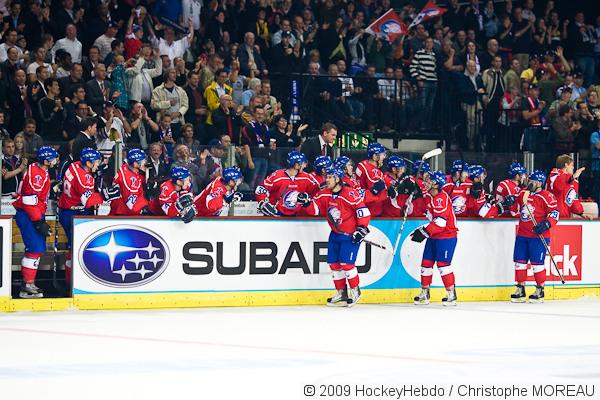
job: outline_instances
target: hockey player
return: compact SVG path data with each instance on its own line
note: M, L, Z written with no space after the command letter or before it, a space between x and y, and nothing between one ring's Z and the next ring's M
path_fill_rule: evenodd
M412 210L412 204L406 204L410 194L415 187L414 183L405 174L406 168L405 161L401 158L397 156L391 156L388 160L386 173L384 174L384 178L387 188L387 197L383 209L383 217L402 217L404 214L404 207L409 206L408 215L410 215Z
M152 200L149 205L149 210L152 215L159 216L167 216L173 218L180 217L184 223L188 223L192 221L196 214L196 208L194 205L192 196L189 192L192 186L191 175L188 169L184 167L174 167L170 172L171 179L161 184L160 189L160 195Z
M197 215L202 216L219 216L223 211L225 204L229 205L237 202L241 200L242 194L235 191L241 183L243 177L239 168L235 167L228 167L223 170L222 177L217 177L193 200L197 211Z
M454 211L456 216L467 216L467 203L469 190L472 183L468 177L468 165L462 160L455 160L452 165L451 170L451 174L447 178L447 182L442 189L447 192L451 199Z
M414 198L412 202L413 207L411 216L415 217L422 217L426 215L427 203L423 196L427 193L425 181L426 182L429 178L431 171L429 163L425 161L418 161L413 164L413 170L414 176L409 177L414 186Z
M22 298L43 298L43 291L35 285L35 281L39 260L46 250L46 237L51 235L50 226L46 223L45 218L50 187L50 179L48 169L56 167L59 161L59 156L56 150L48 146L42 146L37 150L36 162L29 165L20 184L17 197L13 205L16 210L15 220L20 231L25 245L25 252L21 262L21 270L23 282L19 295Z
M578 199L578 189L579 185L578 178L584 172L585 167L579 168L576 172L574 169L574 160L568 155L564 154L557 157L556 166L550 173L546 185L546 190L550 191L556 197L559 213L561 218L569 218L572 212L577 215L583 216L583 208Z
M496 189L496 199L497 203L502 203L507 196L512 196L516 198L525 183L526 177L526 171L524 166L518 162L514 162L509 166L508 171L509 179L504 180L499 183ZM504 215L510 215L510 209L505 209Z
M368 159L360 162L356 169L356 175L361 188L365 190L364 201L373 216L380 216L383 212L383 206L387 197L386 186L381 168L386 157L386 150L384 146L378 143L372 143L368 145Z
M361 294L359 286L359 276L355 265L358 252L361 242L369 232L370 213L357 191L344 184L344 173L341 169L333 167L327 171L327 187L323 190L306 206L308 215L320 215L322 210L326 210L327 219L332 231L329 236L327 261L330 266L336 291L333 297L327 299L327 306L352 306L359 301ZM350 288L349 295L347 299L344 292L347 281Z
M334 164L329 156L319 156L314 160L313 167L314 171L309 174L317 181L319 185L319 189L325 188L326 184L326 176L327 170Z
M127 162L120 167L112 183L119 185L120 197L111 202L111 206L110 215L125 215L129 216L142 214L148 206L148 202L144 195L146 155L142 149L130 149L127 154Z
M426 183L427 216L430 223L415 230L411 235L411 240L418 242L426 241L421 267L421 283L422 289L420 294L414 298L415 305L430 304L430 287L432 280L433 268L436 263L444 285L447 291L447 296L442 299L443 306L456 305L457 299L455 285L455 277L451 265L452 260L457 241L457 233L456 218L449 195L442 189L447 182L446 175L441 171L435 171Z
M255 192L258 203L258 209L263 215L270 216L292 216L300 212L302 207L298 199L305 203L309 200L309 193L317 193L320 184L308 173L302 172L307 161L303 153L297 151L293 151L287 154L287 162L288 168L275 171L269 176L257 187Z
M67 284L71 283L72 261L72 231L73 217L79 215L91 215L95 207L103 203L103 201L110 201L120 197L119 188L117 185L107 188L102 188L102 194L96 192L94 176L100 166L103 157L97 150L90 148L86 148L81 151L79 161L72 162L65 172L62 181L62 191L58 203L58 217L67 237L68 252L65 256L65 276Z
M361 187L359 182L355 173L355 165L353 161L349 157L345 156L340 156L333 161L333 166L340 169L344 172L344 176L343 180L345 184L354 189L358 190L362 193Z
M511 301L519 303L526 301L525 284L527 276L527 263L531 264L536 284L536 291L529 296L529 300L536 303L544 301L544 286L546 278L545 262L546 252L544 245L541 241L540 234L549 246L551 228L555 226L559 219L559 213L555 196L550 192L543 189L546 177L542 171L536 170L529 177L529 184L526 190L521 191L513 208L519 211L520 219L515 242L514 253L516 292L511 297ZM533 216L538 225L534 225L530 215ZM524 201L526 192L529 196L526 204Z

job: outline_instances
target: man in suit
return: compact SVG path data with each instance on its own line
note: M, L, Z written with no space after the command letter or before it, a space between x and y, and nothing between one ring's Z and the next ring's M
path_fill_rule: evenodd
M103 106L105 102L109 100L110 84L106 79L106 69L104 64L98 63L94 70L94 78L90 80L86 83L86 101L92 108L96 114L101 115L103 114ZM116 91L113 96L117 93Z
M12 84L8 86L7 103L10 113L9 131L13 136L20 131L24 125L25 119L32 116L32 107L37 106L31 103L31 99L28 98L27 93L26 76L25 71L19 69L14 73L13 82Z
M97 131L97 120L92 117L87 117L81 121L81 130L78 135L75 139L73 143L72 151L73 161L79 161L80 154L83 149L88 147L93 149L97 149L95 138Z
M312 171L312 164L316 157L321 156L328 156L333 159L334 155L333 147L337 136L337 127L331 123L324 123L321 128L318 136L306 140L301 146L300 151L305 154L309 162L307 168L305 169L308 173Z
M146 179L147 185L146 190L146 194L149 199L156 197L160 194L160 186L164 179L168 174L169 170L168 166L164 163L163 152L163 147L161 143L156 142L149 145L149 154L148 161L146 165Z

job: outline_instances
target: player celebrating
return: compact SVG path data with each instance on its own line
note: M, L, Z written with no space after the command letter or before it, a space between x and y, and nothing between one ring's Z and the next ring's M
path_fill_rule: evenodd
M222 177L217 177L193 200L197 211L197 215L202 216L219 216L224 208L225 204L235 203L241 200L242 194L235 191L242 180L242 174L239 168L235 167L224 168Z
M505 203L504 201L509 195L512 199L508 200L508 203L513 202L520 192L527 178L525 166L517 162L513 162L508 169L508 174L509 178L500 182L496 189L496 203ZM511 210L505 208L504 212L500 215L511 215Z
M94 175L100 166L103 157L97 150L90 148L86 148L81 151L79 161L72 162L63 175L62 190L58 203L59 212L58 217L67 237L67 244L69 250L65 256L65 278L68 285L71 281L72 261L72 229L73 217L77 215L91 215L94 208L105 201L110 201L120 197L119 189L117 185L107 188L102 188L102 195L95 191L95 184Z
M387 198L383 208L383 216L388 217L402 217L404 214L404 206L412 208L412 204L407 204L410 192L414 189L414 185L410 179L405 174L406 167L403 159L394 155L389 158L387 165L387 170L383 177L387 187ZM410 208L407 215L411 214Z
M536 170L529 177L529 184L526 190L521 191L515 204L520 216L514 250L516 292L511 295L511 301L517 303L526 302L525 283L527 276L527 263L531 264L536 284L536 291L528 297L531 303L539 303L544 301L544 286L546 278L545 262L546 250L542 240L549 245L551 228L556 225L559 219L559 213L555 196L550 192L543 189L546 177L542 171ZM534 226L533 219L539 224Z
M307 206L307 213L311 215L319 215L322 210L326 210L327 219L332 231L329 236L327 261L330 266L336 291L333 297L327 299L327 306L352 306L359 301L361 294L359 286L359 277L355 264L361 242L369 232L368 226L370 219L370 213L357 191L351 188L343 183L344 173L341 169L333 167L328 170L326 179L327 187L318 193L312 201ZM346 281L350 287L350 294L347 299L345 295Z
M585 167L580 168L574 172L574 160L568 155L564 154L557 157L556 166L549 174L546 186L546 190L550 191L556 197L559 213L561 218L569 218L572 213L583 216L583 208L578 199L578 188L579 184L578 179L580 175L584 172Z
M355 173L355 165L353 161L349 157L345 156L340 156L334 160L333 165L336 168L340 169L344 172L344 176L343 180L344 184L354 189L358 190L362 189Z
M386 199L386 187L382 171L380 170L386 157L386 150L384 146L378 143L370 143L367 150L369 158L360 162L356 169L356 175L361 188L365 190L364 201L373 216L380 216L383 211L383 206Z
M457 297L455 287L455 277L451 265L453 255L457 241L456 217L454 213L449 195L442 189L447 182L445 174L441 171L435 171L426 183L427 215L431 222L426 226L420 227L411 234L411 240L418 242L426 241L421 267L421 283L422 289L420 294L413 299L416 305L430 304L430 287L432 280L433 268L436 263L448 295L441 300L444 306L456 305Z
M326 176L327 170L334 164L329 156L319 156L314 160L313 167L314 171L309 174L318 182L320 189L324 188L326 184Z
M130 149L127 154L127 163L123 164L119 169L113 183L119 186L120 197L112 201L110 215L141 215L148 206L148 202L144 195L145 177L144 170L145 172L146 156L143 150L139 149Z
M197 213L196 208L193 203L193 198L189 191L192 185L191 180L191 175L188 169L184 167L174 167L170 172L170 180L161 184L160 191L160 195L151 201L149 205L149 209L152 215L159 216L167 216L173 218L180 217L184 223L188 223L192 221Z
M442 189L447 192L451 199L453 208L456 216L466 216L467 210L468 193L472 183L468 178L468 164L461 160L454 160L451 169L451 175L447 177L447 182Z
M303 153L297 151L293 151L287 154L287 169L277 170L264 180L263 183L256 188L256 199L259 203L258 208L263 215L270 216L291 216L295 215L300 211L302 207L299 201L305 204L309 199L309 193L316 193L319 189L319 183L310 175L303 171L307 161Z
M427 208L427 203L423 195L427 192L425 183L429 178L431 171L429 163L425 161L418 161L413 164L414 176L410 176L410 180L414 185L414 198L412 202L412 217L421 217L425 216Z
M21 262L21 270L23 282L19 295L22 298L43 298L43 291L35 285L35 279L40 258L46 252L46 237L50 235L50 226L45 222L45 217L50 186L50 179L48 170L55 167L59 161L59 156L56 150L48 146L43 146L38 149L35 163L30 164L24 175L19 188L17 197L13 205L16 210L15 220L20 231L25 245L25 252Z

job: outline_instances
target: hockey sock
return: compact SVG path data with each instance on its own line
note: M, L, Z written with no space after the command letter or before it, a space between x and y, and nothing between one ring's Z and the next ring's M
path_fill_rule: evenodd
M34 282L37 272L39 261L42 254L36 253L30 253L26 252L22 260L21 265L22 265L21 270L22 275L24 282L28 284Z
M69 251L65 254L65 281L68 287L69 284L70 286L72 275L72 253L73 252Z
M523 263L515 263L515 281L520 284L522 284L526 281L527 275L527 265Z
M535 280L537 285L543 286L545 282L546 278L546 273L545 266L543 265L532 265L532 267L534 274Z
M433 269L434 262L431 260L424 260L422 261L421 272L421 287L426 288L430 287L431 283L432 283Z
M356 288L359 284L359 277L358 272L354 264L343 264L343 268L345 272L345 275L348 281L350 288Z
M346 288L346 275L345 271L342 270L342 268L339 263L333 263L329 265L332 272L332 276L334 283L335 289L338 290L342 290Z
M438 263L438 269L440 273L444 286L447 288L454 286L455 282L455 277L453 271L453 269L451 265L446 265Z

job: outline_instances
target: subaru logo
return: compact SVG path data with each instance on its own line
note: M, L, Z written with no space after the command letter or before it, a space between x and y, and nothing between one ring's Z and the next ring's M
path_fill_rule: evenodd
M83 242L82 249L79 254L79 262L84 272L92 279L101 284L113 287L134 287L146 284L157 278L167 268L169 261L169 250L162 238L151 230L136 226L123 225L107 227L91 235Z

